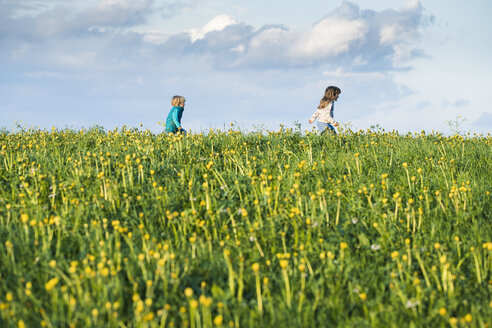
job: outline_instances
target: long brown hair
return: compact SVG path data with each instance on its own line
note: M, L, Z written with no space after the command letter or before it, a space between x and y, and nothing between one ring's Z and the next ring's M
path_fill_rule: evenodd
M334 86L329 86L325 89L325 93L324 96L320 101L318 108L319 109L325 108L328 104L330 102L337 98L337 97L341 92L341 91L338 87Z

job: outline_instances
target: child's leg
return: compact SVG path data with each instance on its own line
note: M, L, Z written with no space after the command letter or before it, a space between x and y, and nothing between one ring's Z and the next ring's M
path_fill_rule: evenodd
M332 133L337 134L335 128L330 124L328 124L328 130Z

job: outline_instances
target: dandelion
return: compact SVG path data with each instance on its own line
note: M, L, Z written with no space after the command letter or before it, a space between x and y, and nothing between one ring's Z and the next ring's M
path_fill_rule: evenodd
M29 216L28 215L24 213L25 214L21 214L20 218L22 223L27 223L29 219Z
M221 326L223 322L223 316L221 315L217 315L214 319L213 321L214 325L219 326Z
M184 292L186 297L189 298L191 298L193 295L193 289L189 287L187 288L186 288Z
M280 267L283 269L287 268L288 264L288 261L286 260L281 260L279 263Z
M60 279L56 277L51 279L45 284L45 288L48 292L50 291L58 284L59 280Z

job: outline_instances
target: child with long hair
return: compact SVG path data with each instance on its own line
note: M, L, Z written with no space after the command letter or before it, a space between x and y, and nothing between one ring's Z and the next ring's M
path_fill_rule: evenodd
M310 124L314 122L317 118L318 120L317 125L322 134L327 131L329 131L336 134L335 127L339 125L334 119L334 103L338 98L341 91L338 87L334 86L330 86L325 89L324 97L320 101L318 108L309 120Z
M186 99L182 96L177 95L172 98L171 103L172 107L167 117L165 127L166 132L174 133L175 134L179 132L184 134L188 133L181 127L181 120L184 109Z

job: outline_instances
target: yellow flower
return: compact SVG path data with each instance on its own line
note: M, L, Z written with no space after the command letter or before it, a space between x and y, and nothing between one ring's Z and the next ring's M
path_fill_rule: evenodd
M149 312L149 313L145 315L143 319L145 323L146 322L150 321L154 318L154 314L153 312Z
M20 218L23 223L27 223L27 222L29 218L29 217L28 215L24 213L25 214L21 214Z
M252 265L252 269L254 272L258 272L260 268L260 267L259 263L253 263Z
M347 248L348 248L348 244L345 242L341 242L340 245L341 250L343 250Z
M59 225L60 224L60 220L61 220L59 216L55 216L53 219L53 223L56 225Z
M399 252L397 251L393 251L391 254L391 258L395 259L396 258L399 256Z
M446 315L447 311L446 308L442 307L439 309L439 314L442 316Z
M470 314L466 314L464 318L465 321L469 323L470 322L472 321L472 315Z
M137 302L136 306L135 311L137 314L143 312L144 308L144 304L141 300Z
M222 325L223 321L223 316L221 315L219 315L215 317L213 321L213 323L217 326L218 326Z
M280 261L279 263L281 268L284 269L288 266L288 261L286 260L280 260Z
M186 297L190 298L191 297L193 296L193 289L189 287L187 288L186 288L184 292Z
M360 299L363 301L364 301L368 298L367 297L366 293L363 292L359 294Z
M57 284L59 282L59 278L56 277L51 279L45 284L45 289L48 291L52 290Z

